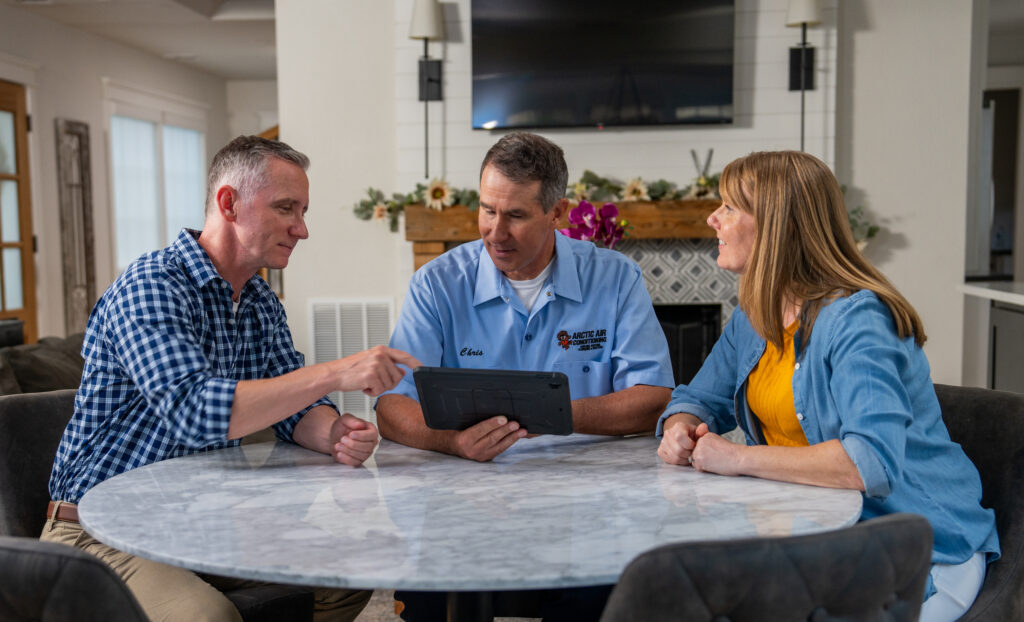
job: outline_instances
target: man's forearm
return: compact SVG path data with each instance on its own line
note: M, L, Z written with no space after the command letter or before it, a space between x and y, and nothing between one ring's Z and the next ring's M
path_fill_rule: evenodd
M296 424L291 439L297 444L311 450L326 454L333 454L333 443L330 434L331 428L338 415L333 408L326 405L319 405L310 409Z
M331 378L322 364L309 367L304 367L274 378L240 381L236 386L228 430L228 439L236 439L268 427L292 415L308 406L331 391Z
M404 395L391 394L383 396L378 400L376 408L378 428L382 437L407 446L451 454L456 454L454 447L455 431L433 430L426 426L419 403Z
M658 419L671 397L670 388L645 385L637 385L617 392L598 397L584 398L572 401L574 431L578 433L609 435L621 435L653 432Z

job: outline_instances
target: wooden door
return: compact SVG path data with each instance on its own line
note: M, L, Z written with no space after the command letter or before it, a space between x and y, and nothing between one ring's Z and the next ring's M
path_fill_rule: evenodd
M27 133L28 127L26 108L25 87L0 80L0 319L18 319L24 322L23 328L26 343L34 343L38 337L34 266L34 251Z

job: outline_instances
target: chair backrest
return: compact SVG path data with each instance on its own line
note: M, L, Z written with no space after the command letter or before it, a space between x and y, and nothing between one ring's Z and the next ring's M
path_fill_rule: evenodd
M995 511L1002 557L990 565L982 589L971 608L960 620L1024 620L1024 395L994 390L936 384L935 388L942 410L943 418L953 441L959 444L978 470L982 481L982 505Z
M73 413L75 390L58 391L0 396L0 535L38 537L45 522L46 507L49 500L48 483L53 461L63 432Z
M0 620L15 622L35 620L75 620L79 622L106 622L112 620L127 622L147 622L148 618L127 587L111 568L97 558L76 548L58 543L40 541L36 538L0 537Z
M733 622L832 621L916 621L920 611L931 557L932 533L928 520L913 514L892 514L836 531L784 538L764 538L673 544L656 548L637 557L626 568L611 595L601 622L645 621L708 622L727 619Z

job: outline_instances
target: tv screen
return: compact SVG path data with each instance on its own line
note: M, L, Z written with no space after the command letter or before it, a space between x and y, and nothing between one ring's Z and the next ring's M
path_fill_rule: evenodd
M562 127L590 127L673 124L720 124L732 122L734 34L734 0L472 0L472 113L474 129Z

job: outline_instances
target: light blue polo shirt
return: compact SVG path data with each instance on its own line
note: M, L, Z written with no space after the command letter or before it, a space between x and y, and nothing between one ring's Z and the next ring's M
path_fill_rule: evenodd
M637 385L674 386L666 339L658 322L639 267L621 252L597 248L593 243L574 240L556 232L554 266L531 311L527 312L505 276L495 267L480 239L451 250L414 272L390 346L409 352L426 366L563 372L568 376L572 399L605 395ZM391 392L417 399L417 393L410 373Z

